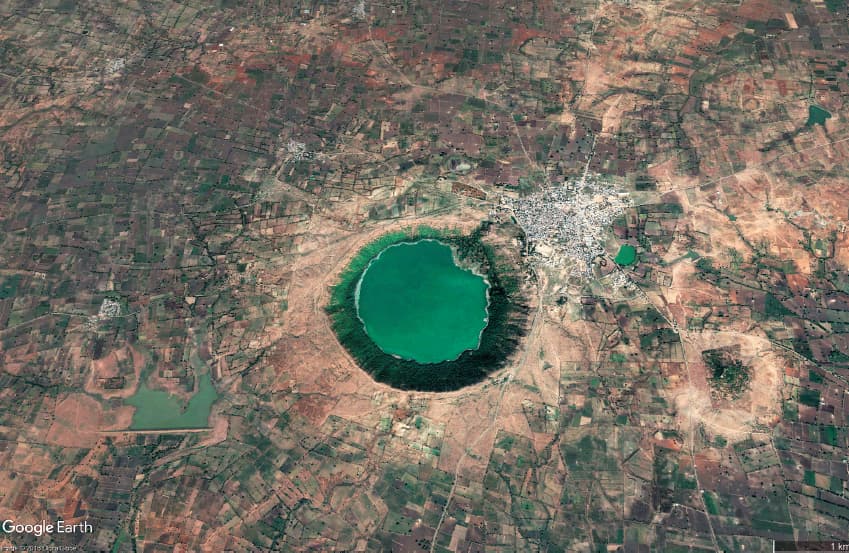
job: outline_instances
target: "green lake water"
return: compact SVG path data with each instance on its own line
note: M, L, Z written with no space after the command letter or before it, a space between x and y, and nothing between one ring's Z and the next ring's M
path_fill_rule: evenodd
M636 261L636 250L634 246L627 244L623 244L620 248L614 260L618 265L625 266L633 265Z
M436 363L457 358L464 351L478 348L480 336L487 323L488 283L480 276L455 264L452 251L446 244L433 240L422 240L417 242L393 245L382 251L365 270L359 284L357 304L357 311L367 334L384 352L421 363Z
M826 120L832 117L831 113L826 110L815 105L809 105L809 116L806 125L811 126L815 124L819 124L825 127Z
M129 405L136 407L130 427L131 430L204 428L208 426L208 420L212 406L217 398L217 393L211 381L211 376L207 373L199 376L198 390L185 405L175 396L167 392L148 388L144 382L140 384L136 393L125 401Z

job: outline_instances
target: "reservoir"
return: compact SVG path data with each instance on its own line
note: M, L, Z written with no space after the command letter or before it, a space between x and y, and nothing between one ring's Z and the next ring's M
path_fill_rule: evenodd
M636 261L636 248L629 244L623 244L620 248L614 260L618 265L624 266L628 266L633 265Z
M482 333L488 322L488 295L489 285L483 277L456 265L451 248L439 241L426 239L415 242L406 242L390 246L379 253L367 266L357 286L356 303L357 314L368 336L381 350L394 356L424 364L454 360L467 350L474 350L479 347Z
M809 105L809 116L806 125L811 126L817 124L825 127L826 120L832 117L831 113L824 109L818 106L814 105Z
M205 373L199 377L198 390L184 405L174 396L165 391L149 389L145 383L141 382L137 391L134 395L126 400L127 404L136 407L130 428L132 430L142 430L155 429L159 430L204 428L208 426L208 420L212 406L217 398L217 393L213 385L209 374Z

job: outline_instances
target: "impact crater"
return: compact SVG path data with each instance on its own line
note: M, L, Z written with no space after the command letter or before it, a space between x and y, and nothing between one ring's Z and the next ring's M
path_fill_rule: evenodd
M331 290L331 297L326 309L337 337L359 366L376 380L400 389L427 391L449 391L477 383L508 364L526 331L529 309L527 303L529 282L521 253L525 245L523 231L515 224L484 222L471 234L421 227L387 234L368 244L356 254Z

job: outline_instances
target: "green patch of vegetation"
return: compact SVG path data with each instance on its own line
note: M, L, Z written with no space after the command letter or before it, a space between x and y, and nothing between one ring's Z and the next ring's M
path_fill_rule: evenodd
M633 265L636 261L637 257L636 248L629 244L623 244L620 248L614 260L618 265L625 266Z
M642 191L657 190L657 181L652 177L644 174L637 177L635 183L635 187L637 191Z
M0 299L6 299L15 296L17 292L20 283L21 277L20 275L13 275L3 280L0 284Z
M798 401L804 405L812 407L818 407L820 404L820 393L818 390L808 389L804 389L799 392L799 397Z
M823 376L818 373L815 370L811 369L809 371L809 380L813 383L822 383L824 380Z
M704 350L701 355L711 372L710 382L716 388L723 392L737 396L744 391L748 386L750 375L749 367L743 364L740 360L735 358L731 352L725 349Z
M51 307L49 301L45 300L40 302L33 310L33 318L37 318L47 314L51 311Z
M708 491L704 491L703 496L707 513L711 515L719 515L719 509L716 498L712 492Z
M832 117L831 113L824 109L815 105L811 105L809 108L809 115L805 126L812 126L816 124L823 126L825 125L826 120ZM844 0L832 0L835 1L840 1L842 4Z
M804 473L803 480L806 485L815 486L815 482L816 472L809 470L805 470Z
M412 531L415 521L398 513L399 512L390 511L387 515L384 525L385 530L395 534L408 534Z
M665 320L662 314L653 307L649 307L641 314L640 321L642 325L650 327L664 324Z
M55 8L58 13L72 13L76 10L77 6L76 2L72 0L61 0L58 4L56 8Z
M798 420L798 408L796 402L785 402L783 405L783 419L790 421L794 421Z
M793 532L793 527L787 523L774 520L758 519L752 518L752 526L754 529L775 534L787 536L792 536Z
M760 37L771 33L775 33L787 29L787 23L782 19L772 18L766 21L756 20L750 20L746 23L745 27L754 31L754 36Z
M486 102L485 100L473 97L469 97L466 101L467 105L474 109L478 109L483 110L486 106Z
M504 450L509 451L512 447L515 441L515 437L508 435L501 440L496 444L496 447Z
M400 389L431 391L455 390L482 380L490 373L504 366L518 346L519 339L524 335L528 309L519 287L520 278L515 267L501 263L494 248L482 240L489 227L484 224L469 235L423 227L387 234L364 247L351 261L331 291L331 298L326 310L339 340L361 367L372 375L374 379ZM423 364L393 356L382 351L367 334L358 316L355 301L357 286L363 272L373 258L388 246L399 243L416 241L424 238L437 239L454 247L460 260L480 267L490 284L488 323L482 332L478 349L465 351L456 360Z
M526 196L534 192L536 188L533 179L526 177L518 177L518 185L507 185L506 188L518 191L521 196Z
M618 352L614 352L610 354L610 361L616 363L624 363L626 360L626 356L623 354Z
M699 271L710 274L714 273L717 274L720 272L715 268L714 268L712 259L707 257L701 257L695 261L695 266Z
M169 83L175 87L175 99L180 102L184 102L189 100L197 94L201 89L196 83L191 80L184 79L177 75L172 75L169 79Z
M114 553L118 553L120 550L122 545L129 537L129 535L124 528L122 528L115 541L111 550Z
M683 214L683 208L681 204L676 202L662 202L664 203L650 204L646 204L640 207L640 213L664 213L673 215L677 217Z
M833 425L826 425L821 428L820 437L820 442L833 446L838 446L837 431L837 427Z
M810 360L813 360L813 354L810 345L809 341L803 336L799 336L801 337L794 338L792 342L792 347L797 353Z
M836 13L846 8L846 0L825 0L825 4L830 13Z
M197 166L198 170L210 171L214 171L218 170L221 164L221 160L216 159L212 158L206 158L198 161Z
M771 293L767 293L765 297L764 310L764 316L768 319L782 320L785 315L795 315L792 311L786 308L778 298Z
M832 349L829 353L828 358L830 362L835 363L845 363L849 362L849 355L846 354L836 349Z
M199 150L197 144L199 135L195 132L189 139L186 146L186 151L190 153L197 153Z
M495 63L501 63L503 60L503 53L499 51L493 50L487 50L484 54L484 63L490 64Z
M565 443L561 445L561 451L564 459L568 467L573 470L590 472L597 471L614 471L617 467L617 462L615 458L607 454L607 443L602 439L588 435L584 435L577 443Z
M680 337L670 328L660 328L649 333L640 335L640 348L644 351L655 349L658 345L676 343L680 341Z

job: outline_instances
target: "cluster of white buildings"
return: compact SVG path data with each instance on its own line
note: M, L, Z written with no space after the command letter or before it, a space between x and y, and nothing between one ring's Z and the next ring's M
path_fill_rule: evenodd
M510 210L525 233L536 255L551 265L562 266L569 262L575 263L580 272L589 271L595 258L604 253L604 242L614 220L633 204L629 195L619 190L611 183L591 174L584 177L553 186L542 191L522 198L502 198L502 205Z

